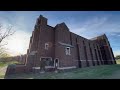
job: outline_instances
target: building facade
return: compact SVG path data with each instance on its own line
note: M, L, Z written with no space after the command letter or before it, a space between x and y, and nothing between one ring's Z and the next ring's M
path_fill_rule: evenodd
M45 61L45 68L53 68L62 69L79 68L93 66L99 65L103 65L116 64L113 53L112 49L108 40L108 39L105 34L102 35L91 39L87 39L71 32L70 31L68 27L67 27L65 23L62 23L58 24L54 27L48 25L47 22L47 18L46 18L41 15L40 15L36 22L34 29L33 33L32 31L32 35L30 38L29 49L27 50L26 59L24 63L24 65L16 65L14 68L14 72L18 73L19 72L28 72L34 69L39 69L41 64ZM9 66L8 69L7 73L13 73Z
M55 67L56 63L58 68L58 69L77 68L93 66L107 64L114 64L116 63L114 57L112 50L112 49L108 40L108 39L105 34L91 39L87 39L71 32L70 31L68 27L67 27L65 23L62 23L58 24L54 27L48 25L47 22L47 18L46 18L41 15L40 15L36 22L34 29L34 30L30 39L30 41L29 48L27 52L26 65L33 68L38 67L40 67L40 63L44 60L46 61L46 67Z

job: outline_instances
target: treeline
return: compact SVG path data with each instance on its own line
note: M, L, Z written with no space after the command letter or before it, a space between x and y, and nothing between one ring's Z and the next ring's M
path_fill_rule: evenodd
M1 57L0 60L0 62L6 62L13 61L13 57Z
M24 64L26 59L26 54L24 55L13 56L5 57L0 57L0 62L7 62L16 61L22 64Z
M115 58L116 60L119 59L120 59L120 55L117 55Z

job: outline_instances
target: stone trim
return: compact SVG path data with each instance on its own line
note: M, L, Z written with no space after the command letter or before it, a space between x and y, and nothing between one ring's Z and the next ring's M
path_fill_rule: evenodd
M73 66L69 67L59 67L58 69L62 70L65 69L69 69L78 68L76 66Z
M60 42L58 42L59 44L69 47L75 47L72 45Z

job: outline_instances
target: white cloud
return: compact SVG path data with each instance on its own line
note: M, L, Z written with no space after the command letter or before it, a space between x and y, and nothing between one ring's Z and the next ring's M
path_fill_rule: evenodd
M80 25L74 23L73 25L75 27L70 27L70 30L75 33L81 36L88 38L88 39L91 38L95 37L95 36L103 34L103 33L115 35L116 34L111 34L114 33L119 33L120 31L120 22L116 22L112 23L114 22L109 22L110 17L101 17L97 18L99 17L96 17L92 18L82 23L84 24ZM69 26L73 26L72 25L73 24L69 25Z
M109 22L109 17L103 17L99 18L95 17L96 18L92 18L87 21L83 22L83 24L81 25L79 25L75 23L74 24L72 28L72 24L68 26L71 26L70 29L70 31L75 33L79 35L89 39L95 37L104 33L109 35L116 36L120 36L119 34L120 32L120 22ZM120 55L120 50L113 50L115 56L118 55ZM110 43L114 44L114 42L112 42ZM114 40L112 37L112 41Z
M75 18L70 18L70 19L69 23L68 28L70 28L70 31L75 33L79 35L89 39L90 38L92 38L98 35L105 33L110 33L112 35L117 35L112 32L120 32L120 24L119 22L115 23L116 22L112 23L109 23L108 21L110 17L106 17L104 16L102 17L94 17L89 19L89 20L81 22L76 22L76 20L73 19ZM8 45L6 47L10 49L12 51L18 53L16 52L21 53L26 53L29 43L29 41L32 31L28 30L31 32L30 33L26 32L28 29L28 26L26 25L25 18L23 15L18 15L19 13L14 16L16 17L12 17L9 21L8 19L9 18L4 17L0 17L0 22L1 22L5 25L11 24L15 24L13 25L14 29L13 30L17 32L14 35L7 39L8 43ZM11 20L13 21L10 22L10 20ZM80 20L79 20L78 21L82 21ZM119 34L118 36L120 36Z
M112 32L114 33L109 33L110 36L115 36L119 37L120 36L120 32Z
M90 20L83 23L82 26L81 26L77 24L76 27L74 25L76 24L72 25L75 27L71 27L70 30L75 33L79 35L87 38L91 38L99 34L98 33L100 33L100 34L103 33L103 29L102 31L98 31L98 27L99 29L103 24L104 26L105 22L109 19L106 17L100 18L96 17L91 19ZM71 26L70 24L69 26Z

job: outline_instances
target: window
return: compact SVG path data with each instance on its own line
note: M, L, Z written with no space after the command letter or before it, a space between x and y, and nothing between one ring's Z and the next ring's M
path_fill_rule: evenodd
M92 60L93 60L93 56L91 46L89 42L89 47Z
M86 60L86 63L88 67L89 65L87 54L86 46L84 46L84 52Z
M66 55L70 55L70 47L66 47Z
M54 60L52 58L48 58L47 57L39 59L42 60L40 62L40 66L42 66L49 67L54 66Z
M46 66L54 66L54 60L50 58L46 58Z
M48 50L49 44L47 43L45 43L45 49Z

